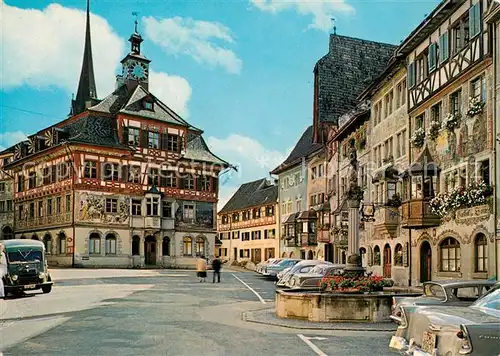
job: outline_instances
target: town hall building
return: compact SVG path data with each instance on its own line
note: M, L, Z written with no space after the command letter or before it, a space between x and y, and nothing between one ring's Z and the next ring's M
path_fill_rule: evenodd
M123 71L117 78L115 91L101 100L97 99L91 45L89 9L87 4L86 35L82 69L76 97L72 102L68 118L29 137L13 147L13 159L3 167L13 179L13 221L15 238L37 239L45 242L51 265L82 267L194 267L197 256L210 258L214 255L216 246L216 210L219 174L231 166L211 152L202 136L203 131L191 125L149 91L149 61L141 51L142 38L136 29L129 39L131 46L130 51L121 62Z

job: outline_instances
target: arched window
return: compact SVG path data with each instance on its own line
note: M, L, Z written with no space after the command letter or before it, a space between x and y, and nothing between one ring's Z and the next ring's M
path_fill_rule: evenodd
M379 246L375 246L374 249L374 265L380 266L381 264L381 257L380 250Z
M475 245L475 272L487 272L487 238L482 232L476 235L474 243Z
M197 237L196 242L196 256L199 256L204 257L205 255L205 238L200 236L201 237Z
M286 252L283 252L281 257L284 258L286 258L287 255Z
M401 244L397 244L395 248L394 259L394 265L397 266L403 266L403 248Z
M33 240L39 240L38 236L36 235L38 234L33 234L31 238Z
M291 253L290 251L289 258L293 258L294 256L294 252L292 251Z
M100 236L98 233L94 232L95 233L91 233L89 237L89 254L100 254L101 248L101 241Z
M2 239L5 240L13 239L13 232L11 227L9 226L5 226L2 230Z
M184 256L192 256L192 238L187 236L183 238L183 252Z
M106 255L116 255L116 251L117 241L116 236L112 233L108 233L105 238L105 251Z
M47 233L43 238L43 242L45 246L46 252L47 254L51 254L52 252L52 239L51 235Z
M362 247L359 250L360 255L361 259L362 267L366 267L367 265L366 256L367 256L366 252L366 248Z
M446 271L455 272L460 272L460 260L461 256L460 245L458 241L452 237L448 237L440 243L440 267L441 271L448 272Z
M64 232L60 232L58 238L58 254L65 254L66 252L66 237Z
M140 253L140 237L136 235L132 237L132 255L134 256L138 256Z
M170 239L169 237L165 237L163 238L162 247L162 256L170 256Z

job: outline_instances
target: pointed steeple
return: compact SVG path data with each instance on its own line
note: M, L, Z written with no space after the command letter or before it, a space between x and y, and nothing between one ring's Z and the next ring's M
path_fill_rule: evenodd
M85 41L82 67L78 87L78 89L75 100L72 100L72 109L70 115L75 115L85 111L89 104L88 103L92 103L97 97L94 73L91 43L90 22L89 0L87 0L86 21L86 26Z

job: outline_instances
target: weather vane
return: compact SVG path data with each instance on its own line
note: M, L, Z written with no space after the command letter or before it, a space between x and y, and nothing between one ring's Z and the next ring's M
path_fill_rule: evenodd
M333 26L333 34L336 35L336 31L337 29L335 24L336 22L336 20L333 16L331 19Z
M135 22L134 20L135 28L135 32L138 33L138 23L137 19L138 19L139 12L134 11L133 13L132 11L132 15L135 16Z

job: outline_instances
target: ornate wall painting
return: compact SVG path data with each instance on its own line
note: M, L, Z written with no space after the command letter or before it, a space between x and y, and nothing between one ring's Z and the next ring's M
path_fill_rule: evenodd
M214 205L213 203L201 202L197 202L196 205L196 224L199 226L209 228L214 228L214 219L213 221L214 213Z
M447 130L443 130L438 136L436 139L436 150L439 155L443 155L444 156L450 154L450 149L448 141L448 138L449 134Z
M128 200L124 197L115 198L117 199L116 213L105 213L106 198L101 195L83 193L79 195L79 201L77 218L81 221L100 223L120 224L127 223L129 216L129 207Z

